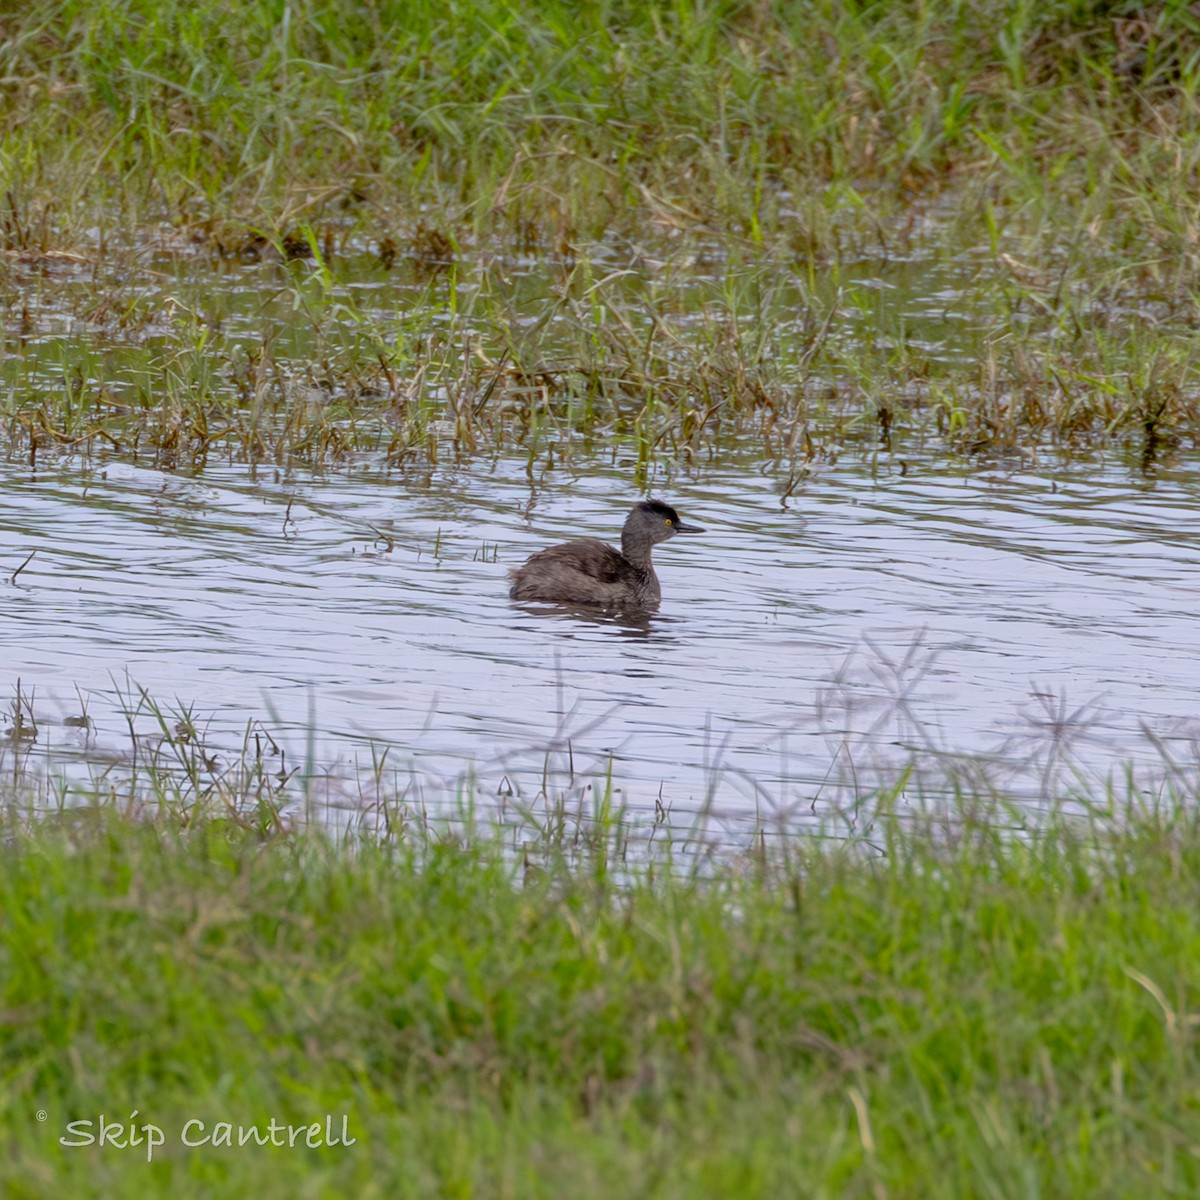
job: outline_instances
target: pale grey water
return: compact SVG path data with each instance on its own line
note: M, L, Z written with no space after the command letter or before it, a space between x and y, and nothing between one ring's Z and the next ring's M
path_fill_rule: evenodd
M426 803L447 803L466 792L483 803L565 787L612 773L619 800L646 814L660 801L680 819L708 805L733 823L842 810L916 750L930 764L943 752L986 755L1033 805L1062 738L1085 770L1101 774L1124 761L1157 757L1143 725L1191 759L1200 729L1200 643L1195 634L1200 557L1200 469L1174 467L1149 480L1118 463L1013 471L910 461L906 473L848 464L815 476L781 508L778 483L749 450L658 482L654 490L709 532L658 548L663 608L644 626L522 609L508 601L505 570L542 545L578 534L613 539L634 499L632 462L594 463L544 476L533 494L523 459L409 476L368 461L320 474L225 465L194 476L65 458L38 466L0 465L0 689L11 700L19 680L39 719L36 759L51 773L95 773L129 753L121 699L142 687L164 707L190 706L209 746L231 758L248 719L261 718L300 757L338 776L346 805L371 799L360 778L386 744L392 784L415 780ZM79 690L95 726L89 733L62 723L80 710ZM1054 742L1046 722L1084 708ZM13 584L8 579L32 549L38 551Z
M131 726L143 740L161 733L138 689L176 716L187 710L221 769L236 761L248 722L259 722L286 746L288 764L328 773L325 794L352 808L389 792L434 805L567 795L585 803L587 785L611 776L620 800L645 815L662 803L681 819L709 805L733 824L845 812L916 756L912 789L944 783L946 755L983 757L998 782L1035 807L1076 768L1099 777L1128 760L1159 764L1162 747L1193 764L1200 716L1196 610L1200 468L1169 462L1147 477L1119 458L985 466L951 459L910 430L895 456L868 448L860 442L781 505L782 471L765 456L761 435L728 433L695 471L658 465L653 490L709 532L659 548L663 608L645 625L526 610L508 602L505 570L539 547L573 535L616 539L641 469L627 441L600 461L573 447L569 467L527 469L526 454L398 470L369 449L324 471L214 464L192 474L72 456L0 463L0 688L11 703L20 687L38 719L36 744L0 737L0 765L78 781L131 769ZM341 260L330 294L306 265L211 263L170 245L146 252L146 272L34 263L20 280L21 323L0 357L0 381L15 409L80 378L134 401L196 330L220 330L220 353L179 360L235 407L234 383L221 365L270 345L283 375L303 389L310 363L373 330L403 346L414 328L437 328L455 307L496 357L492 302L521 322L559 321L553 269L534 257L483 255L446 276L381 268L365 250ZM935 361L976 362L980 338L1007 307L991 254L939 245L936 231L908 257L844 265L817 284L822 300L787 265L730 267L717 248L674 263L638 247L590 247L591 259L630 295L672 293L667 309L701 328L726 291L748 305L759 287L778 287L762 317L794 369L804 330L838 297L830 337L853 356L905 342ZM387 429L368 403L366 447L386 442ZM99 294L108 314L142 313L128 328L96 314ZM92 728L70 724L86 705Z

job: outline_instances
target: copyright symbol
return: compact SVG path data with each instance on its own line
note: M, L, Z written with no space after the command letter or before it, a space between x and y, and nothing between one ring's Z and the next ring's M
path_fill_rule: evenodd
M38 1109L35 1115L38 1122L43 1123L48 1119L48 1115L45 1109Z

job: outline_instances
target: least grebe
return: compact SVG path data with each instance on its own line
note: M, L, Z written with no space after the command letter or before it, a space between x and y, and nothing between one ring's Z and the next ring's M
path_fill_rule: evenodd
M703 528L682 522L674 508L652 499L635 505L622 530L620 551L596 539L582 539L556 545L533 554L522 567L511 570L511 599L602 606L610 608L655 608L661 600L661 589L652 564L652 546L679 534L704 532Z

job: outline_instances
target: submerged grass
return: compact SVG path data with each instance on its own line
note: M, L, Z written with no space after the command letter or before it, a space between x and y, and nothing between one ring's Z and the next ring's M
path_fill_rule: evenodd
M28 461L63 452L124 457L170 468L222 460L323 463L371 452L399 465L502 452L553 462L610 450L645 466L659 458L700 462L734 443L749 444L792 479L845 453L912 455L937 451L989 457L1082 452L1117 442L1137 449L1146 464L1200 440L1200 412L1190 320L1182 310L1126 318L1126 308L1070 291L1052 302L988 273L974 279L962 271L945 313L929 315L928 282L880 302L890 268L829 269L820 280L745 258L702 269L685 256L613 271L585 254L532 283L514 284L503 261L457 264L429 278L393 278L356 260L227 269L172 264L171 274L153 282L106 267L97 278L41 278L21 302L35 305L42 333L9 340L13 352L0 362L0 426L8 454Z
M6 817L0 876L0 945L6 1018L0 1028L6 1196L176 1194L459 1196L844 1196L1191 1195L1200 1185L1195 997L1200 984L1200 845L1194 808L1055 818L1015 839L963 811L942 822L884 821L882 856L820 840L792 840L774 856L730 857L704 876L672 868L670 847L612 877L601 843L583 858L542 834L517 855L482 828L450 834L411 825L401 839L337 842L317 832L266 835L218 815L129 820L113 802L40 820ZM236 1126L323 1123L328 1112L357 1142L325 1148L237 1146ZM105 1121L159 1127L162 1146L62 1146L71 1121L95 1136ZM193 1137L232 1122L233 1147L182 1145L187 1120Z

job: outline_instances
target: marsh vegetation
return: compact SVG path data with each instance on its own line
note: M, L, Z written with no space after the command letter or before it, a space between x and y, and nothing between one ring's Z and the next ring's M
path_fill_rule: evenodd
M1195 1194L1200 1173L1194 1090L1197 939L1193 594L1200 192L1200 20L1193 5L1099 0L804 3L251 3L25 0L0 12L0 482L3 489L0 947L4 1194L603 1196L961 1196ZM680 600L653 625L523 623L506 608L504 570L550 539L609 530L651 486L711 532L663 590ZM357 1146L293 1151L184 1149L183 1122L315 1121L345 1112ZM137 1111L174 1135L156 1154L59 1144L69 1122Z
M8 133L0 156L5 428L10 449L29 458L68 447L171 464L221 458L326 461L369 449L399 462L518 448L534 457L620 443L644 459L702 455L736 432L750 431L786 481L853 446L891 449L917 436L964 455L1081 451L1117 439L1153 459L1197 434L1192 364L1197 260L1194 15L1183 6L962 3L935 6L714 4L651 12L624 5L510 7L483 3L350 9L340 4L246 5L232 28L218 5L24 5L5 16L0 68Z

